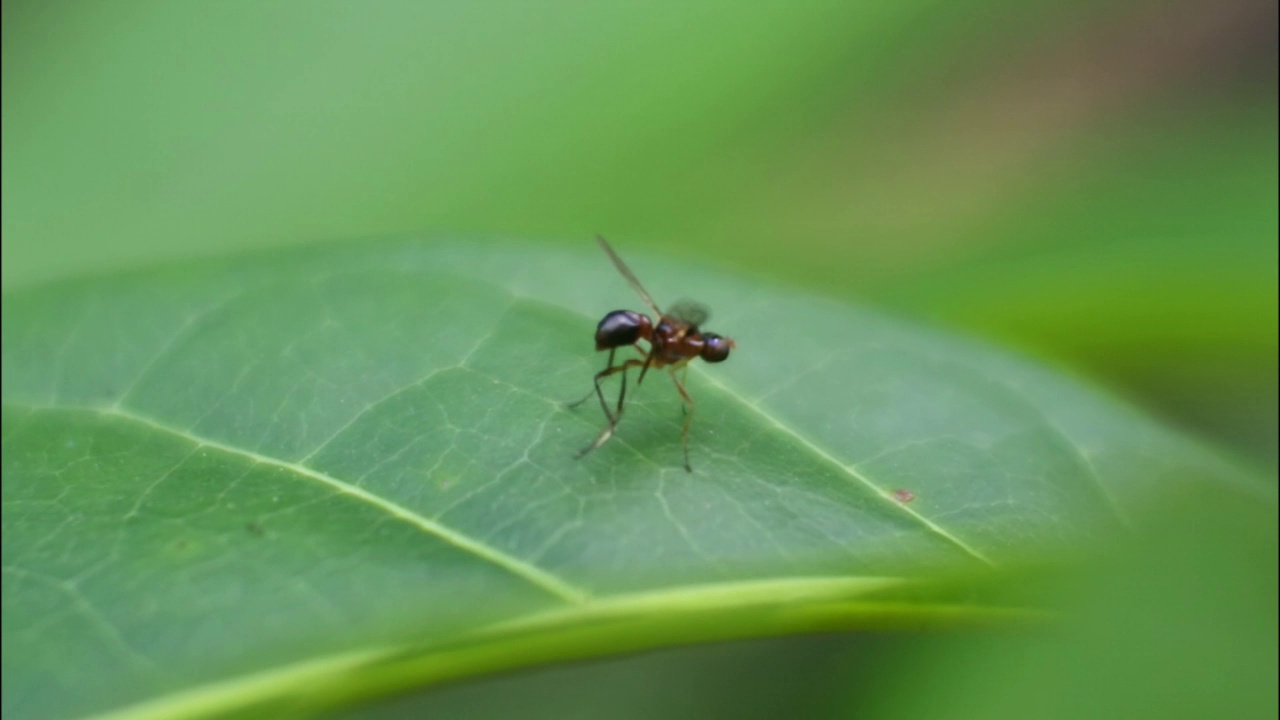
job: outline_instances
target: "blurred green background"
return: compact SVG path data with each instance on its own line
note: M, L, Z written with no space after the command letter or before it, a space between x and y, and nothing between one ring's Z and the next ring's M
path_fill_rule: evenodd
M66 277L291 244L402 235L501 236L584 246L599 231L620 245L716 262L761 277L996 338L1087 376L1273 474L1277 463L1277 8L1268 0L883 2L268 2L28 2L3 3L2 268L6 292ZM654 662L617 672L665 683ZM717 668L714 653L681 662ZM813 655L808 644L782 651Z
M1277 115L1275 3L1256 0L1094 3L938 2L685 3L575 2L227 2L5 2L3 6L3 282L7 289L69 275L284 244L405 234L503 235L582 245L597 231L628 247L647 245L983 332L1077 367L1180 422L1276 466Z

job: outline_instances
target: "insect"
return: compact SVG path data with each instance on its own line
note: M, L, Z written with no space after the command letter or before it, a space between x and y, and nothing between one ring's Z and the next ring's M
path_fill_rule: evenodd
M629 268L605 240L597 235L596 240L615 266L654 314L657 323L648 315L630 310L615 310L605 315L598 324L595 335L596 351L609 350L607 367L594 376L594 390L569 406L577 407L594 393L598 398L608 423L592 443L577 454L580 458L601 446L612 436L622 416L626 394L628 370L637 368L641 370L635 384L640 385L650 368L667 369L683 401L684 422L682 440L686 470L692 472L689 460L688 439L695 404L684 384L688 363L698 357L711 364L725 361L736 344L732 339L700 330L700 325L710 317L707 308L693 301L680 301L663 313ZM611 411L600 386L603 379L617 373L623 374L615 409ZM617 350L633 346L643 358L631 358L615 364ZM640 343L641 339L649 344L647 351Z

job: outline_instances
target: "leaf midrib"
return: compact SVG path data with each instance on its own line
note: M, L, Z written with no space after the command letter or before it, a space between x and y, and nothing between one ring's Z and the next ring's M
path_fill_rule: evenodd
M200 447L209 447L260 464L280 468L302 477L328 485L337 491L369 504L454 546L505 570L566 602L580 604L587 601L589 593L556 576L469 536L432 520L390 500L301 464L285 461L197 435L117 406L109 407L36 406L5 402L8 407L35 411L48 410L89 412L130 422L183 439Z

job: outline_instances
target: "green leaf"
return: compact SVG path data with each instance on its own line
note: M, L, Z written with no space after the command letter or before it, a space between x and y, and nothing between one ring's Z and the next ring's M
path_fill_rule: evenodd
M402 242L306 251L64 284L5 296L3 311L3 639L5 716L52 719L115 711L114 717L152 718L310 711L405 687L536 662L708 639L820 629L977 621L1018 616L1003 604L928 588L926 581L1039 559L1104 538L1162 483L1191 468L1243 483L1205 452L1080 384L970 340L708 270L636 257L633 266L661 303L692 293L717 310L706 328L734 337L739 347L725 364L693 366L688 383L698 404L690 442L694 473L682 469L680 399L661 372L634 388L616 437L580 462L573 457L603 425L598 404L569 410L604 361L590 346L594 322L606 311L640 303L594 247L563 255L527 244Z

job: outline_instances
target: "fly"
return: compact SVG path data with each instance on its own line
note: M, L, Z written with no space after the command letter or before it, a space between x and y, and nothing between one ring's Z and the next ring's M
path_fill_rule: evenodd
M629 369L640 369L636 384L640 385L650 368L667 370L682 398L684 415L682 439L686 470L692 472L689 460L688 439L695 403L687 391L684 381L688 363L698 357L711 364L725 361L736 344L732 339L701 330L700 326L710 317L706 306L687 300L677 302L665 312L661 311L631 270L603 238L597 236L597 242L651 311L654 317L631 310L615 310L605 315L598 324L595 336L596 351L609 350L607 367L594 376L594 390L608 423L591 444L578 453L579 459L604 444L614 433L623 413ZM615 409L611 411L602 391L601 380L616 373L623 374ZM615 364L617 350L633 346L641 356ZM576 407L590 398L589 394L569 406ZM640 341L648 343L647 350Z

